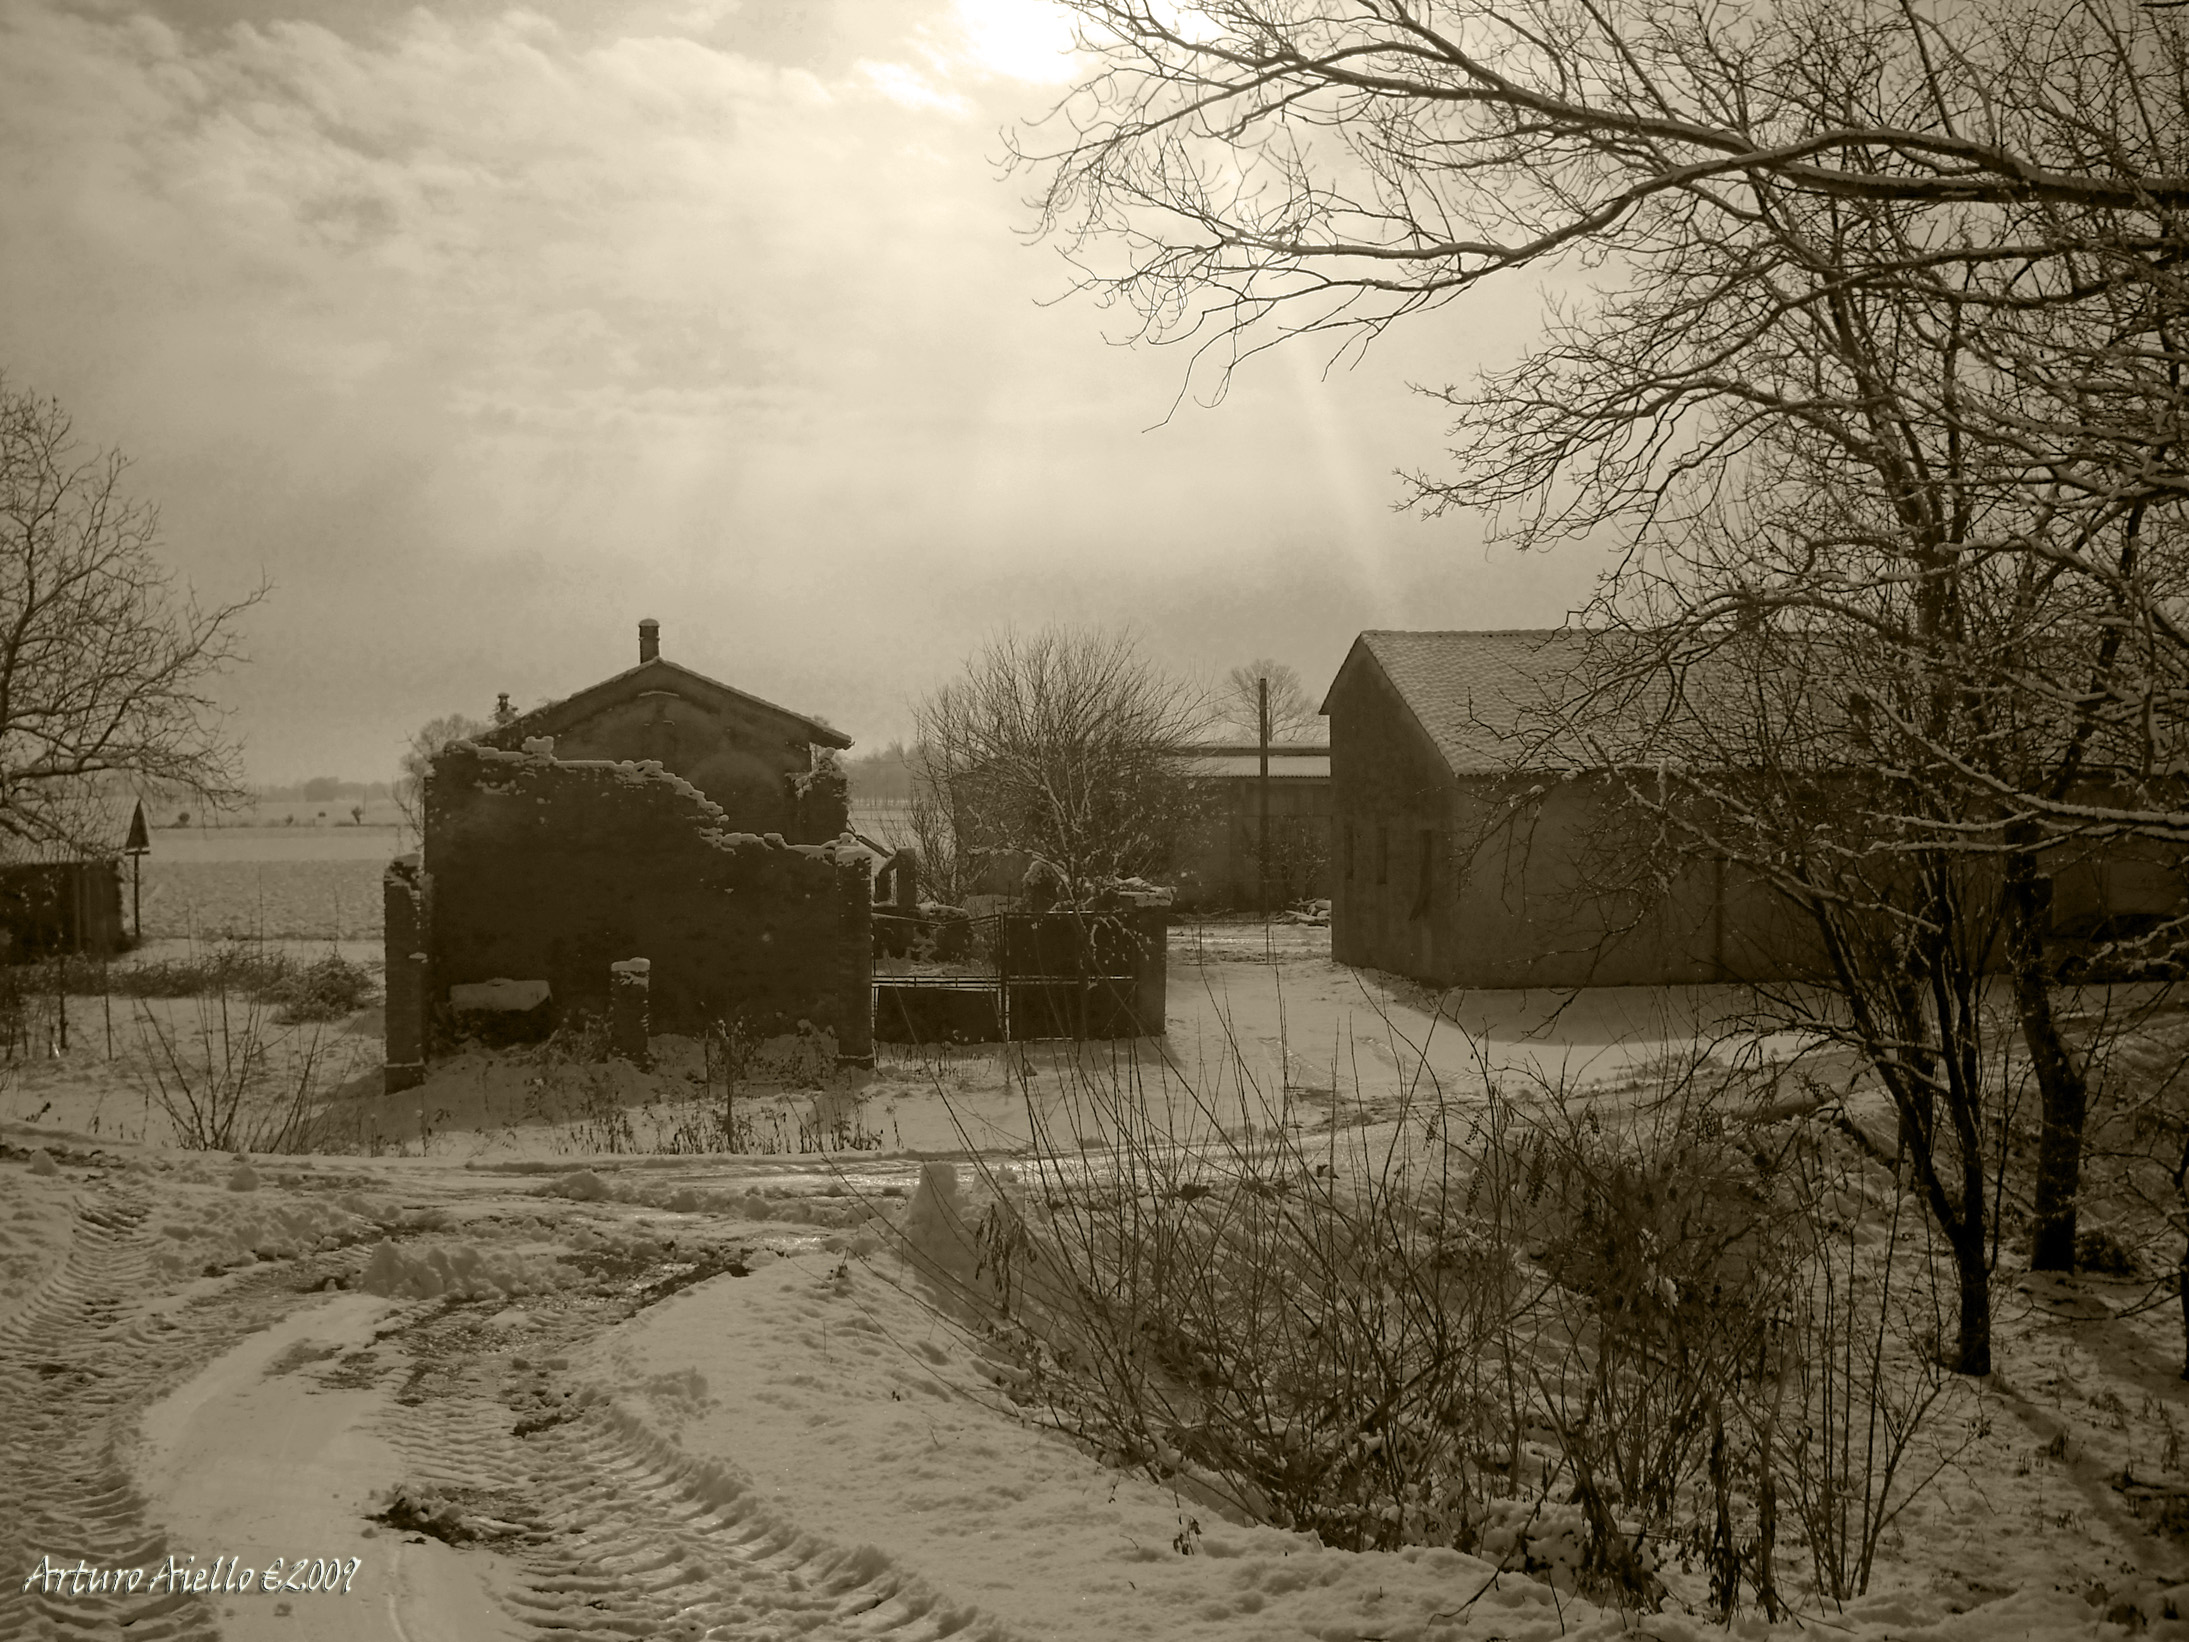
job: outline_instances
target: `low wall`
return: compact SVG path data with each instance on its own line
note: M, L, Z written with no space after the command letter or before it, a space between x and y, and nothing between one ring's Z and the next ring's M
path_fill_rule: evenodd
M547 981L557 1016L574 1009L608 1013L611 964L638 956L650 960L649 1006L654 1031L696 1033L715 1021L739 1018L760 1034L791 1030L802 1020L834 1033L841 1054L871 1054L869 861L863 852L726 831L721 809L688 783L654 765L561 760L458 743L436 760L426 785L423 870L432 906L426 946L434 1013L430 1041L446 1039L450 987L502 979Z
M1161 908L1104 913L1010 913L975 921L976 943L988 968L984 974L883 975L875 983L876 1035L884 1041L926 1043L1053 1039L1095 1040L1160 1035L1166 1030L1168 916Z

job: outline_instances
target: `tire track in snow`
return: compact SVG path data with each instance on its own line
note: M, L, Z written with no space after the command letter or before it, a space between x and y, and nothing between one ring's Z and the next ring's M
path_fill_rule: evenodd
M520 1420L474 1373L462 1384L390 1411L381 1433L403 1455L411 1481L464 1504L471 1529L525 1570L504 1605L539 1634L581 1642L639 1637L721 1642L800 1635L913 1642L950 1637L1001 1639L1006 1633L975 1610L951 1603L872 1548L845 1550L796 1529L762 1502L728 1468L685 1455L604 1398L584 1394L547 1413Z
M19 1310L0 1323L0 1594L0 1642L55 1638L198 1642L219 1636L213 1608L204 1597L149 1589L151 1573L170 1556L170 1538L149 1520L128 1468L127 1449L141 1411L198 1367L303 1301L287 1265L243 1278L173 1316L147 1309L159 1288L139 1230L151 1207L133 1185L109 1183L80 1205L70 1249L61 1269ZM72 1566L146 1569L145 1581L135 1592L71 1595L23 1585L43 1555Z

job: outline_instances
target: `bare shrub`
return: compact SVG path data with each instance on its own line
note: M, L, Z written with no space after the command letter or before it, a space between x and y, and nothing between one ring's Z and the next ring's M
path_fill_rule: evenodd
M192 1020L172 1020L140 1000L136 1007L137 1050L131 1065L149 1103L157 1103L172 1126L178 1145L194 1151L300 1152L313 1149L320 1139L320 1104L328 1083L338 1081L343 1069L330 1066L321 1032L316 1027L306 1036L276 1029L272 1008L262 1001L221 991L196 1001Z
M1953 1383L1938 1350L1939 1297L1934 1266L1903 1251L1910 1212L1904 1195L1886 1185L1882 1229L1862 1177L1860 1160L1826 1143L1794 1152L1813 1241L1799 1279L1787 1295L1774 1389L1786 1397L1776 1455L1811 1555L1819 1591L1837 1604L1867 1592L1881 1536L1953 1457L1933 1452L1923 1474L1911 1483L1905 1475L1928 1417Z
M319 1022L344 1019L368 1003L378 990L369 968L331 952L307 965L293 968L262 995L280 1006L274 1018L279 1023Z
M1495 1076L1485 1047L1480 1090L1453 1091L1420 1074L1393 1099L1342 1098L1328 1114L1258 1084L1237 1047L1199 1088L1173 1067L1075 1060L1068 1100L1029 1107L1036 1143L1017 1175L988 1170L988 1205L970 1221L979 1294L1014 1361L1015 1394L1108 1459L1234 1511L1357 1549L1444 1544L1625 1606L1657 1606L1676 1565L1707 1576L1694 1601L1728 1617L1749 1599L1774 1618L1786 1607L1773 1567L1782 1493L1811 1546L1822 1601L1859 1593L1880 1535L1950 1459L1917 1437L1947 1388L1935 1348L1937 1298L1927 1275L1937 1250L1901 1250L1893 1182L1870 1191L1806 1102L1780 1101L1776 1067L1732 1069L1701 1042L1610 1094ZM1916 1349L1927 1306L1934 1350Z

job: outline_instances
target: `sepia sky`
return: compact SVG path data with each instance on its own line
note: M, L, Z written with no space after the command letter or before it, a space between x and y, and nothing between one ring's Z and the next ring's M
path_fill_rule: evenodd
M208 601L275 584L243 632L252 662L223 685L254 781L389 776L405 734L429 717L563 694L634 662L637 619L659 618L665 655L841 727L867 750L910 731L910 704L1003 623L1130 622L1162 663L1211 675L1261 653L1292 663L1318 693L1362 626L1550 626L1587 592L1594 562L1485 552L1478 520L1394 514L1395 468L1437 464L1442 418L1407 383L1461 380L1526 337L1538 299L1523 285L1474 295L1334 372L1304 348L1250 361L1220 405L1179 404L1184 350L1120 346L1129 321L1075 295L1056 247L1027 241L1026 179L999 177L1000 129L1045 112L1071 78L1068 33L1039 0L559 0L533 6L305 0L12 0L0 7L0 365L11 385L62 399L85 446L126 449L136 493L159 504L169 561Z

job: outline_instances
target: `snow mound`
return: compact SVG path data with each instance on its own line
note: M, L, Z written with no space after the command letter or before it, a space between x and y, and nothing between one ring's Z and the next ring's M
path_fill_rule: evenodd
M365 1291L382 1297L430 1299L451 1295L474 1298L544 1291L558 1286L552 1261L504 1253L489 1254L468 1243L444 1244L421 1248L404 1248L384 1240L376 1248L358 1282Z
M289 1259L360 1243L377 1229L372 1219L337 1202L259 1193L253 1188L190 1193L173 1205L173 1216L160 1224L154 1263L166 1276L195 1276L261 1260Z

